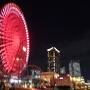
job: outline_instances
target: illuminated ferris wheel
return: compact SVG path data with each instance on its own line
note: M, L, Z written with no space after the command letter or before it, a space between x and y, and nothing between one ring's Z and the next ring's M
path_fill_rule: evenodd
M18 75L18 73L20 74L24 69L26 66L28 61L29 53L29 38L27 26L25 21L24 16L22 12L18 6L13 3L8 3L10 4L6 4L2 9L0 13L0 63L2 66L4 72L11 75L14 74L14 75Z

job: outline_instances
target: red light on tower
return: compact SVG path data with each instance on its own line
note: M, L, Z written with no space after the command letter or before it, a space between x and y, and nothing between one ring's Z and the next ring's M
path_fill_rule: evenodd
M28 30L25 20L24 16L22 12L18 6L12 3L8 3L10 4L6 4L2 9L0 15L0 57L2 64L4 72L8 73L6 74L11 74L18 75L18 73L21 73L24 68L25 68L28 61L29 53L29 39Z

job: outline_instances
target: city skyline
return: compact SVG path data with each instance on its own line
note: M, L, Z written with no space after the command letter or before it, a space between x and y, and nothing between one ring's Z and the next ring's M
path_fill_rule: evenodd
M82 2L75 2L77 3L71 2L67 2L65 3L61 2L61 4L57 2L53 2L52 0L52 3L48 2L42 2L40 1L34 5L34 21L35 19L34 23L36 24L34 24L36 32L38 32L39 33L35 35L39 35L41 36L37 36L38 40L40 44L40 50L41 50L39 55L38 56L38 57L42 56L44 57L46 53L46 49L52 47L50 46L54 46L61 51L61 60L64 64L65 65L73 59L78 60L79 58L81 65L81 71L85 78L90 78L89 62L90 56L89 54L90 50L90 27L89 23L90 25L89 19L90 21L89 15L90 15L88 11L90 9L88 3ZM43 58L39 61L45 62L45 60ZM42 55L40 54L45 53ZM38 48L37 51L38 53ZM47 59L46 60L47 62Z
M89 55L90 49L90 14L89 12L90 8L88 2L65 2L67 3L61 2L44 2L40 1L32 2L28 0L16 0L18 1L11 0L5 1L3 0L3 3L9 2L11 1L17 3L20 7L25 15L28 27L30 31L31 39L31 55L29 61L30 64L35 64L39 66L44 70L46 70L47 62L47 52L46 50L51 47L54 46L61 51L61 59L60 59L63 64L66 65L70 60L75 59L75 60L79 59L81 63L81 67L82 75L86 76L85 77L85 78L90 79L89 65L90 61L90 53Z

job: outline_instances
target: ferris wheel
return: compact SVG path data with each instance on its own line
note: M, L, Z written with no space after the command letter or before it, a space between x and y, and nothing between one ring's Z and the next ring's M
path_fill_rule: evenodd
M27 64L29 55L29 37L28 30L24 16L22 12L19 7L16 4L12 3L8 3L10 4L6 4L1 10L0 15L0 63L2 66L3 71L8 74L13 75L11 74L17 75L21 73L25 68Z

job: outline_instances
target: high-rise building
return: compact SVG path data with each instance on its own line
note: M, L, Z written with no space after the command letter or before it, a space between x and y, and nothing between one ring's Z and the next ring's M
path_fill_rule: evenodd
M60 68L60 74L66 74L65 67L65 66L61 67Z
M47 49L48 55L48 71L59 73L60 71L59 59L60 55L60 51L54 47Z
M79 61L74 61L70 60L72 61L69 63L69 72L71 76L81 76L81 72L80 65Z

